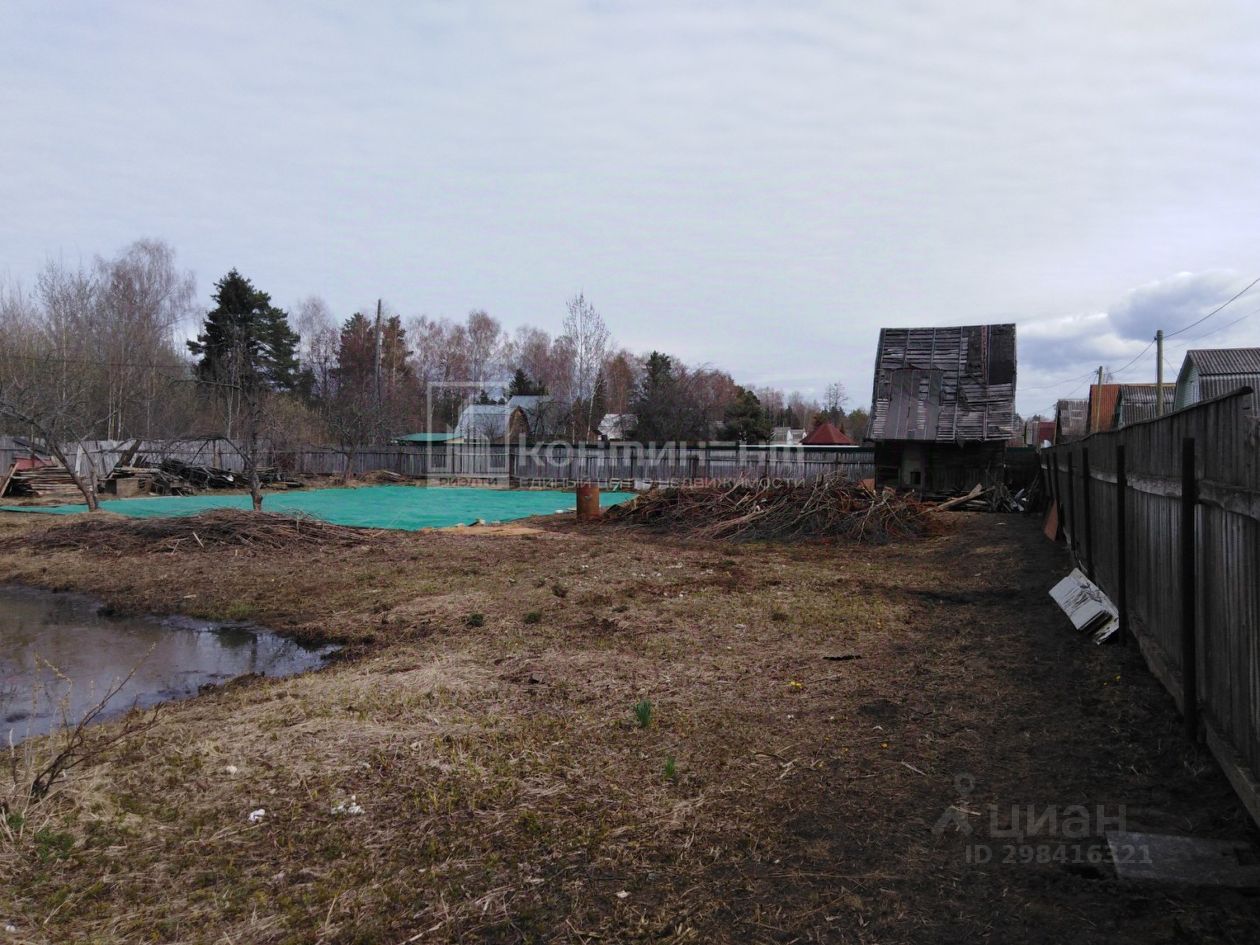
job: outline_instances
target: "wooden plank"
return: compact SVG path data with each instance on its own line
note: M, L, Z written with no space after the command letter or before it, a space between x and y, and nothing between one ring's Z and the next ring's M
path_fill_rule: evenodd
M10 465L8 472L2 484L0 484L0 497L4 496L13 477L16 471L16 459Z
M1192 741L1197 742L1199 717L1198 700L1196 620L1196 558L1197 550L1195 494L1196 471L1195 440L1192 436L1183 439L1182 454L1183 473L1180 522L1181 618L1181 670L1183 718L1186 735Z

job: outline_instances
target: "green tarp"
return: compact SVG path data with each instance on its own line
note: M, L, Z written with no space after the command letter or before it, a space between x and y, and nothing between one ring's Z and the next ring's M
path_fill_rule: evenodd
M265 493L264 511L283 513L304 513L337 525L408 530L472 523L479 519L492 523L575 509L575 497L573 492L450 487L375 486L371 487ZM193 514L210 509L251 507L249 495L217 495L213 493L187 497L158 497L103 500L100 507L111 512L138 517L157 517ZM3 511L73 514L87 510L84 504L52 506L2 507ZM633 497L633 492L601 493L601 505L613 505Z

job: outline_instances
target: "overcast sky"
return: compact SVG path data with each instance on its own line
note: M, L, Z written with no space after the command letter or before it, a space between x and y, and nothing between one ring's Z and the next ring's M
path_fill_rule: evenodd
M868 403L878 327L1018 322L1020 409L1027 415L1074 391L1097 364L1120 369L1144 348L1157 325L1173 330L1212 310L1260 273L1260 4L1093 0L1081 3L863 2L788 3L592 2L202 3L5 1L0 7L0 275L27 282L48 255L86 260L148 235L171 241L207 301L212 281L235 265L284 306L318 293L343 317L381 295L402 313L456 316L483 307L511 328L525 321L558 331L566 297L582 289L604 315L619 343L725 367L740 381L818 393L834 379L848 386L852 404ZM1260 307L1260 286L1169 346L1172 373L1188 340L1201 347L1260 343L1260 314L1235 322ZM1123 380L1154 379L1153 351L1122 375Z

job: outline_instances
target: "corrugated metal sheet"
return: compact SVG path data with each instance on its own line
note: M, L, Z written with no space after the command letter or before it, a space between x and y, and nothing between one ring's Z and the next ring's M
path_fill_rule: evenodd
M890 328L881 330L877 353L872 404L871 437L876 440L910 440L950 443L1006 441L1012 436L1016 377L1015 325L1003 324L938 328Z
M1116 428L1153 418L1162 415L1157 406L1156 385L1121 385L1116 410ZM1163 414L1171 413L1174 407L1175 393L1175 385L1165 384L1163 388Z
M1199 371L1202 376L1221 374L1225 375L1238 374L1260 374L1260 347L1247 348L1207 349L1193 349L1186 352L1186 357Z
M1105 432L1142 419L1149 419L1158 415L1156 408L1156 384L1152 383L1090 385L1087 433ZM1176 389L1172 384L1164 384L1165 412L1171 411ZM1123 417L1120 412L1122 403L1134 411L1133 415ZM1150 407L1148 412L1142 413L1143 404Z

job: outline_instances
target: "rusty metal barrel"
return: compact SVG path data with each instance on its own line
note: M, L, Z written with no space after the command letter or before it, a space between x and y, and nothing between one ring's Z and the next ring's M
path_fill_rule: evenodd
M578 521L586 521L597 519L601 514L599 486L591 483L577 485L576 500L576 512Z

